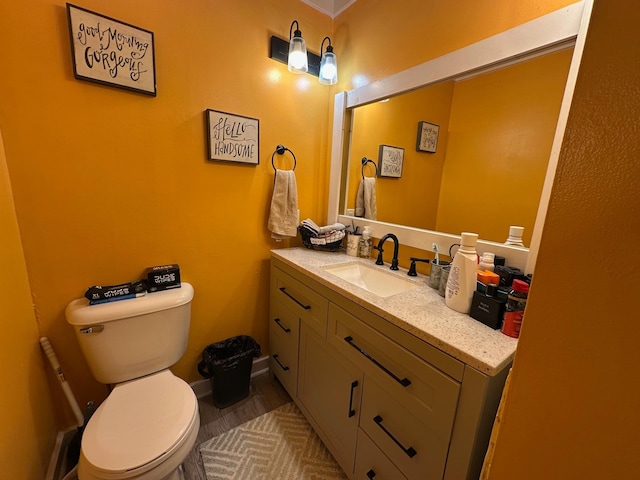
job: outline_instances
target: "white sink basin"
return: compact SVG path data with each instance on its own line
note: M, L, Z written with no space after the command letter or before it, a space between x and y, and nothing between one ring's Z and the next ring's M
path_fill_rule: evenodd
M414 283L395 276L385 271L389 266L383 266L375 267L360 263L348 263L325 267L324 270L350 283L366 290L381 297L387 297L410 290L416 287Z

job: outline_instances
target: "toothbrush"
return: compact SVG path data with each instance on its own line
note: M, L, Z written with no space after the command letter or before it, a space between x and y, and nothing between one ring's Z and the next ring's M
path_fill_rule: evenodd
M432 246L435 256L433 264L439 265L439 258L438 251L438 247L436 243L433 243Z

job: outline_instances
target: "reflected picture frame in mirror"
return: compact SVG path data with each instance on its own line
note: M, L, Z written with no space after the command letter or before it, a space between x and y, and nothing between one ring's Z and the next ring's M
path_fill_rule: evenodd
M416 151L421 152L436 153L438 141L440 126L426 121L418 121L418 127L416 143Z

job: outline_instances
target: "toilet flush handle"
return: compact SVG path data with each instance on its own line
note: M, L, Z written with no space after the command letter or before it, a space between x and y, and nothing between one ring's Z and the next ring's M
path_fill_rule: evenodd
M82 328L78 331L82 334L92 334L101 333L104 329L104 325L93 325L88 327Z

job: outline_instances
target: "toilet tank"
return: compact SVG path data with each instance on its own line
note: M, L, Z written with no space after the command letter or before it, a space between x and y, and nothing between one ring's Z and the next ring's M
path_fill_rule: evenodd
M84 356L95 378L103 384L113 384L137 378L168 368L179 360L185 351L188 339L191 303L194 293L193 286L183 281L180 288L150 293L141 297L93 305L83 298L72 301L67 307L65 313L68 323L72 325L80 344Z

